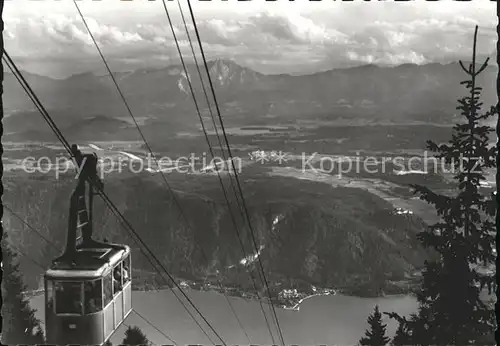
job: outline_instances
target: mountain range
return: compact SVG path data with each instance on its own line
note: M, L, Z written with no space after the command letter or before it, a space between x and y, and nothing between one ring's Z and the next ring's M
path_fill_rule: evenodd
M396 214L391 203L362 188L335 188L327 184L274 175L259 168L246 168L241 176L252 223L255 227L258 244L264 246L262 257L274 288L315 285L340 288L348 292L360 291L363 295L380 290L387 282L403 282L420 268L428 255L419 245L416 234L425 228L425 222L418 215ZM388 122L401 124L419 122L447 124L453 122L457 98L466 93L460 83L465 77L458 64L403 65L391 68L370 65L299 76L261 74L226 60L216 60L208 65L225 123L234 126L262 124L293 123L299 120L379 123ZM141 232L141 236L177 277L201 279L221 270L224 284L252 290L245 268L238 266L244 255L240 251L230 211L221 195L219 181L213 176L170 173L169 181L187 214L187 226L180 218L171 194L164 193L152 174L144 173L130 176L118 174L106 179L106 188L112 200L118 200L126 218ZM25 73L26 78L69 141L74 144L75 139L138 139L137 131L109 77L87 73L60 80ZM196 139L182 140L167 135L199 128L186 76L180 67L173 66L163 69L134 71L114 75L146 138L155 135L168 150L190 150ZM53 180L49 175L25 175L15 173L6 183L6 203L27 221L60 246L64 244L68 201L74 182L74 175ZM400 142L403 149L413 148L411 141L425 144L425 139L435 133L425 128L404 130L405 126L381 127L369 133L361 127L339 128L335 134L325 127L319 129L323 133L309 135L295 143L296 138L275 136L281 147L296 153L302 145L308 144L316 151L324 152L326 147L340 147L343 142L332 144L326 140L346 139L373 150L381 139L387 148L394 149L397 136L404 137ZM4 140L57 140L10 73L6 74L4 83L6 112ZM28 232L13 232L12 240L44 265L57 254ZM132 243L102 205L96 207L95 224L100 226L99 236L105 236L112 241ZM154 281L147 273L150 268L138 248L134 248L135 277L146 275L137 281L142 288ZM488 84L494 85L495 70L487 69L479 83L485 86L485 104L495 99ZM201 86L195 80L193 84L204 117L208 116ZM237 219L248 251L253 250L243 219ZM26 228L10 216L6 221L6 229L14 231ZM40 271L24 263L26 273L35 280ZM188 66L188 76L197 76L197 66ZM231 145L245 143L231 138Z
M468 93L460 81L468 79L458 63L441 64L435 63L423 65L406 64L393 67L383 67L368 65L344 69L335 69L308 75L265 75L241 66L230 60L220 59L207 63L222 115L229 125L240 125L293 122L298 119L367 121L371 123L388 122L401 124L418 122L445 124L450 123L456 114L456 99ZM59 80L24 72L24 76L44 105L64 127L84 126L90 128L93 135L97 135L104 129L107 134L110 127L126 131L131 119L110 77L86 73ZM144 122L144 126L156 129L160 127L174 131L192 128L199 123L190 91L190 85L182 66L171 66L161 69L143 69L113 74L134 116ZM41 118L13 75L6 72L4 84L4 97L6 138L23 139L40 136L49 131L48 126L40 127L35 117ZM206 118L209 114L206 100L197 70L201 71L210 104L214 104L204 66L188 65L187 69L201 114ZM495 90L496 66L490 66L479 78L478 82L483 88L483 98L486 106L494 105L496 101Z

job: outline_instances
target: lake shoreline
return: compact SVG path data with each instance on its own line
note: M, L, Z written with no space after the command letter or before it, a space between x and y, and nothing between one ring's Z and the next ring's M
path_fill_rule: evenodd
M361 296L347 292L337 289L321 289L319 293L308 294L298 292L295 290L286 290L290 295L287 297L280 297L273 299L273 305L288 311L300 311L300 305L307 300L315 297L340 295L348 297L364 299L371 298L397 298L412 294L410 292L404 293L385 294L378 296ZM215 293L221 295L226 295L233 298L241 298L248 301L254 301L269 304L269 298L260 298L248 295L241 295L227 294L228 291L221 292L220 290L214 289L198 289L187 286L182 288L200 292L204 292ZM177 287L174 288L161 287L157 288L132 288L133 292L147 293L154 292L167 292L174 289L179 290ZM26 297L30 298L42 295L44 294L44 289L22 292Z
M313 296L302 300L299 309L293 310L275 307L287 345L307 345L311 344L322 345L355 345L367 328L366 317L373 312L373 306L378 305L381 311L394 312L407 316L417 310L416 298L405 296L389 296L382 298L360 298L345 296L341 293L326 295L317 293ZM238 345L247 344L259 345L272 345L268 327L262 314L271 314L266 303L263 310L258 301L247 299L233 299L225 296L221 293L186 289L187 295L215 329L224 339L228 345ZM126 324L139 327L153 344L162 345L167 342L161 332L165 333L179 345L206 345L211 344L202 331L197 327L185 306L179 302L178 289L167 289L132 291L133 308L159 329L161 333L138 315L132 314ZM45 311L44 296L40 295L30 300L30 305L37 310L35 317L45 323ZM121 326L114 334L111 340L113 344L121 344L127 326ZM397 322L384 316L384 320L387 325L387 333L390 338L397 330ZM235 314L241 323L236 322ZM207 327L202 324L203 330Z
M293 290L283 290L288 292L292 291L290 296L274 298L272 300L274 306L290 311L300 311L300 305L311 298L323 296L334 296L339 295L354 298L364 299L391 298L397 298L412 295L412 292L396 292L379 295L374 295L366 294L364 295L354 294L348 290L325 288L327 289L315 289L318 291L311 294L300 292ZM227 291L222 291L219 289L198 289L187 286L182 289L188 289L199 292L208 292L235 298L241 298L247 301L254 301L269 304L269 298L265 297L259 299L258 297L251 295L247 293L233 294ZM138 288L132 291L143 293L169 291L175 288L159 287L161 288L150 289Z

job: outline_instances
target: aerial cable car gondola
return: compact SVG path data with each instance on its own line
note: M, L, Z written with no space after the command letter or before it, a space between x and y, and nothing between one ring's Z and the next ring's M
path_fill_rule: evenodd
M101 189L103 185L97 174L97 157L95 153L82 154L76 145L72 145L73 156L80 170L77 185L70 199L69 221L65 252L54 260L51 266L44 275L45 295L45 320L47 343L61 346L70 344L89 345L103 345L123 322L132 311L131 283L131 254L129 246L93 240L92 209L95 183ZM85 200L86 185L88 185L88 207ZM77 229L81 229L81 237L77 237Z

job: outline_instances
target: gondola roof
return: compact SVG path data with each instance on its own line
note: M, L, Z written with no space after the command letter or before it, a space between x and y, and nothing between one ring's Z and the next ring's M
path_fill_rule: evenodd
M130 253L130 248L124 245L124 249L106 248L90 248L78 249L73 263L69 261L62 261L53 264L45 274L46 278L63 278L61 279L77 278L86 279L102 277L108 270Z

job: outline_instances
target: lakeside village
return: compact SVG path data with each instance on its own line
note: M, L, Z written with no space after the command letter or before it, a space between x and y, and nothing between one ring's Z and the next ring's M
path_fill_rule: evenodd
M310 298L317 296L321 296L341 294L350 296L371 297L405 294L412 292L417 287L421 277L421 272L417 271L409 275L405 280L397 281L388 280L379 290L375 290L365 287L366 283L356 287L334 288L321 288L311 285L310 289L284 288L280 290L278 294L271 297L272 305L285 309L298 311L301 303ZM249 300L259 300L259 296L255 292L251 292L236 288L222 287L213 283L209 282L202 284L186 280L181 280L179 286L184 289L190 289L209 292L215 292L229 296L240 297ZM268 303L267 293L260 297L263 302ZM282 286L279 282L275 286Z
M284 289L279 292L277 297L272 297L271 301L275 306L290 310L299 310L299 305L305 300L314 296L327 295L334 295L338 293L338 290L326 288L318 288L311 285L312 295L310 291L309 293L301 292L296 289ZM257 300L260 298L254 293L246 292L233 288L224 287L222 288L212 283L206 283L202 285L196 284L195 282L181 281L179 286L184 289L185 288L196 289L202 291L209 291L216 292L230 296L240 297L249 300ZM268 298L261 298L264 302L268 302Z

